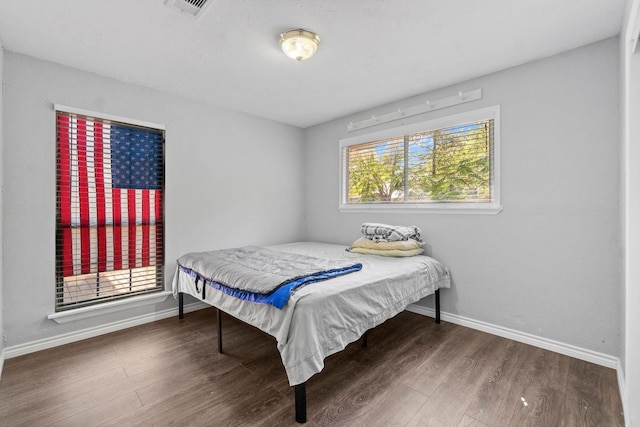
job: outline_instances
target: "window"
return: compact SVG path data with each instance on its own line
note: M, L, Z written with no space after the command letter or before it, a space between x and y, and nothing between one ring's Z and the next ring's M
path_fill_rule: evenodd
M163 253L164 131L161 126L93 117L89 114L78 114L76 110L56 105L57 127L57 208L56 231L56 312L142 294L164 290L163 269Z
M500 211L499 189L499 106L485 109L341 140L341 194L340 209L345 210L398 209L415 209L456 211L490 211L496 213Z

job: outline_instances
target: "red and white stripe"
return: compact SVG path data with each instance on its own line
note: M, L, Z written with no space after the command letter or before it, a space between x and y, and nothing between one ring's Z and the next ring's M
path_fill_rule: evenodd
M63 114L58 114L58 148L59 170L58 183L60 224L59 225L63 276L68 276L125 269L162 264L162 190L112 188L110 124Z

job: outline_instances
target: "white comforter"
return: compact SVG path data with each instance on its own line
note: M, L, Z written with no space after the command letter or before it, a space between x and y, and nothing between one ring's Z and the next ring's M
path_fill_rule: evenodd
M419 256L400 258L353 254L345 251L345 246L320 243L293 243L267 247L272 250L302 254L320 258L347 259L362 263L362 271L310 285L296 290L282 310L269 305L253 303L232 297L210 287L207 288L205 301L275 337L280 354L291 386L301 384L323 369L325 357L342 350L350 343L357 340L366 331L380 324L402 311L409 305L441 288L450 288L450 278L448 270L439 262L427 256ZM201 298L201 293L196 288L193 278L177 269L173 282L173 295L183 292Z

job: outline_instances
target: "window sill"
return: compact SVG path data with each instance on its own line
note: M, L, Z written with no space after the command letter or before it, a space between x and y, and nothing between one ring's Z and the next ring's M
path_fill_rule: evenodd
M53 320L59 324L63 324L88 318L117 312L137 307L164 302L173 293L169 291L165 291L156 293L110 302L54 313L47 316L48 320Z
M439 204L435 205L413 204L397 204L375 205L345 205L341 204L339 207L339 212L356 213L403 213L426 214L458 214L495 215L501 212L503 208L501 205L455 204Z

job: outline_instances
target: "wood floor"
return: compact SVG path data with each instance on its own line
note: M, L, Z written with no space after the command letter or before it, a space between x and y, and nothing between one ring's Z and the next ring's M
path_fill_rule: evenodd
M132 425L237 426L295 426L293 390L288 384L273 338L228 316L223 314L224 354L217 354L215 310L208 309L186 314L183 320L172 318L44 351L6 360L0 386L0 426L128 426ZM354 342L342 352L328 358L324 370L307 382L308 426L438 426L466 427L503 426L623 426L623 419L615 371L593 364L449 323L435 324L432 319L414 313L404 312L369 333L368 348Z

